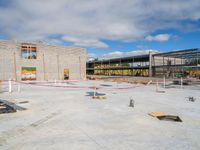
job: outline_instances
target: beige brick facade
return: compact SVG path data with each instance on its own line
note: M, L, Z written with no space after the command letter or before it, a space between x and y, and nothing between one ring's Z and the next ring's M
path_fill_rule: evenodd
M22 50L21 52L22 43L14 41L0 41L0 80L16 79L16 80L20 81L22 78L22 67L35 67L36 69L36 80L40 81L47 80L63 80L64 78L64 69L68 69L69 71L69 78L70 80L74 80L85 79L86 77L86 58L87 52L85 48L70 47L60 46L54 46L48 45L41 43L34 43L36 47L37 58L35 59L24 59L22 56ZM30 44L32 43L28 43L26 44Z

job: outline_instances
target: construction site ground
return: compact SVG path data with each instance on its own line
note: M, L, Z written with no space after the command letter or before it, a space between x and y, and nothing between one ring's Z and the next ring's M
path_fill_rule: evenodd
M36 150L40 149L45 150L55 149L82 150L170 150L200 150L200 91L193 85L180 87L180 85L168 86L164 88L161 83L157 89L155 84L143 85L145 84L134 84L119 82L121 83L105 81L92 80L88 81L74 81L66 83L56 83L52 82L48 83L43 82L39 82L32 84L20 84L20 91L18 82L12 85L12 93L8 93L8 83L4 82L2 86L3 93L0 93L0 99L15 103L17 105L27 109L13 113L0 114L0 150L14 150ZM177 122L160 120L148 114L152 112L163 112L167 114L179 116L183 122ZM94 94L96 96L103 96L107 99L93 99ZM134 101L134 107L129 107L131 97ZM195 97L194 102L188 100L188 97Z

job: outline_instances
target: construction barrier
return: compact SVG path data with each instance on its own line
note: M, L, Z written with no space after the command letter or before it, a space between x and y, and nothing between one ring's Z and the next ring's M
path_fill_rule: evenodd
M136 88L142 86L148 86L152 84L156 85L156 91L160 91L159 88L160 87L167 88L171 88L169 87L176 85L176 86L176 88L183 88L184 83L189 79L181 79L183 78L171 80L166 80L164 76L163 79L155 80L149 80L146 84L142 84L136 83L138 84L132 84L125 86L118 86L118 83L116 86L106 87L100 86L102 85L96 86L86 86L74 85L71 83L76 82L76 83L78 82L77 80L71 81L48 81L22 81L8 80L4 80L0 82L0 91L3 92L9 92L16 91L20 92L21 90L21 85L28 85L44 87L54 87L58 88L75 89L93 89L98 88L96 89L119 90L123 90ZM175 80L176 81L180 82L177 85L175 84ZM200 80L191 80L194 82L200 81ZM73 85L67 85L67 83L71 84ZM127 82L130 83L132 82Z

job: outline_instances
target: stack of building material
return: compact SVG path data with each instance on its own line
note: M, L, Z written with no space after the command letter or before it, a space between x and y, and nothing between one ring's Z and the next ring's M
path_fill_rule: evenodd
M0 114L5 113L12 113L17 112L15 111L17 110L12 107L0 101Z
M21 107L11 102L5 100L1 100L0 98L0 114L5 113L13 113L17 111L18 110L22 111L20 110L26 110L26 108Z
M177 122L182 122L182 121L179 116L171 115L166 114L168 113L160 112L153 112L149 113L150 116L158 118L160 120L174 121Z

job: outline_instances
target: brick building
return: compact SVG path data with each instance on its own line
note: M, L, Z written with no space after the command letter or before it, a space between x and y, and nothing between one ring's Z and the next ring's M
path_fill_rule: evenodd
M41 81L46 80L66 80L71 79L69 80L86 79L86 57L87 53L85 48L72 47L60 46L55 46L49 45L42 43L22 43L14 41L0 41L0 80L5 80L12 79L20 81L21 80L37 80Z

